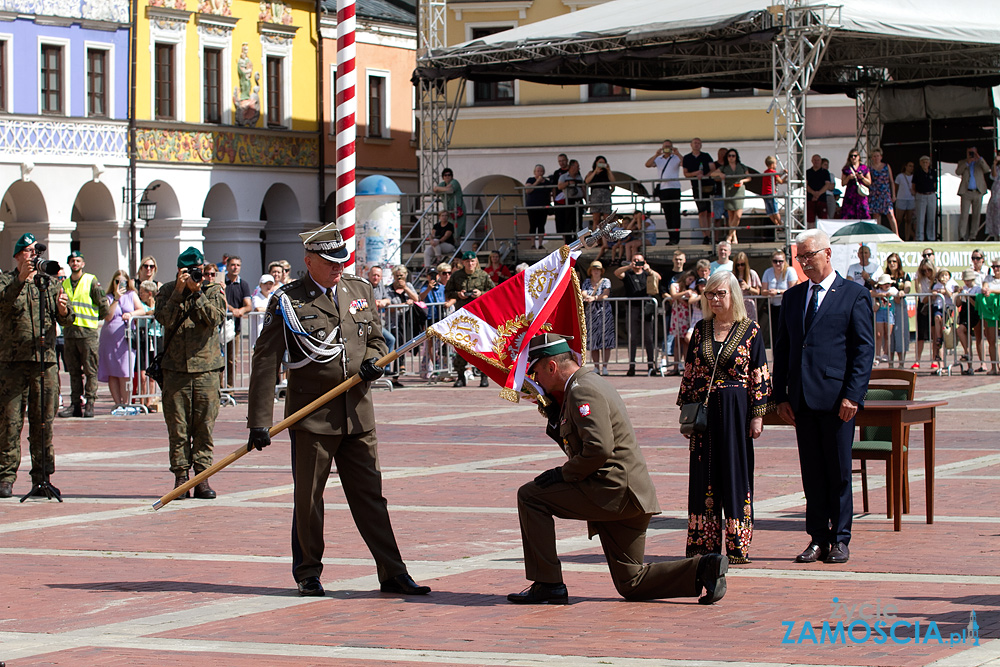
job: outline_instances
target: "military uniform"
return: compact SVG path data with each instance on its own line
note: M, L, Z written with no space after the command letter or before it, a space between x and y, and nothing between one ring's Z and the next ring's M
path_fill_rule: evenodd
M20 462L20 432L23 421L25 393L27 397L29 425L29 443L32 465L30 473L33 485L46 480L54 471L55 456L52 441L52 424L58 402L59 384L55 347L57 323L65 327L75 322L72 307L65 316L58 313L59 281L52 280L43 292L45 303L45 323L40 320L40 291L33 280L22 283L16 273L4 274L0 284L0 363L0 405L4 405L4 415L6 436L0 444L0 482L13 482ZM41 361L39 357L39 338L45 336ZM44 401L42 394L43 372L45 389Z
M99 324L108 314L109 302L97 278L92 274L84 273L75 284L70 276L63 281L63 290L69 295L71 308L76 316L74 324L63 328L64 348L64 363L70 377L71 399L66 416L81 416L81 396L85 399L89 415L93 416L93 407L96 401L98 389L98 368Z
M483 293L497 287L485 271L477 265L476 269L470 274L463 268L453 273L445 287L445 299L455 299L455 310L461 309L475 299L470 297L461 298L458 293L463 291L467 294L471 294L476 289ZM460 355L455 354L454 365L460 381L464 384L464 375L468 362Z
M165 349L162 364L164 375L162 391L162 409L168 431L170 468L179 482L186 479L190 468L199 473L213 464L212 430L220 408L220 371L224 366L218 330L226 318L225 299L220 285L213 283L203 284L199 292L175 291L176 280L163 285L156 296L155 318L164 328L166 336L184 319Z
M289 365L285 417L293 413L360 371L363 360L387 354L370 282L344 273L335 287L336 300L308 276L278 289L269 303L260 335L254 349L249 395L248 424L252 429L272 426L274 382L283 356L288 351ZM376 561L379 579L382 583L406 572L391 526L379 468L374 411L368 382L361 382L290 427L292 473L295 483L292 533L293 577L298 582L321 575L324 546L323 492L334 462L357 528ZM313 351L318 344L327 358L324 363ZM307 352L318 361L309 360Z
M562 586L562 572L556 549L556 536L553 517L588 521L589 537L599 536L616 589L627 600L645 600L676 597L693 597L700 594L699 571L700 556L672 562L644 563L645 535L651 516L660 512L655 490L621 397L608 381L584 368L580 368L568 379L559 410L551 414L546 433L557 442L569 458L561 467L544 473L518 490L518 511L521 529L526 575L529 580ZM529 592L507 596L511 602L536 602ZM566 591L561 587L561 602L565 602Z

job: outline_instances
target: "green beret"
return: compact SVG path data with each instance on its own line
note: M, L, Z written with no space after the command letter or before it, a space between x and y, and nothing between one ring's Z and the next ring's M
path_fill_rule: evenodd
M201 251L194 247L189 247L178 256L177 263L177 268L189 268L201 267L204 263L204 257Z
M557 334L547 333L536 335L530 340L528 348L528 365L526 370L530 373L536 362L542 358L549 357L572 351L567 341L572 339L572 337L564 337Z
M67 264L71 259L75 258L79 258L84 259L84 257L80 251L76 250L74 250L68 255L67 260Z
M465 260L470 259L476 259L477 257L476 253L473 251L464 251L462 254L461 259Z
M13 257L14 256L29 246L35 243L36 241L35 237L30 233L25 233L19 238L14 247Z

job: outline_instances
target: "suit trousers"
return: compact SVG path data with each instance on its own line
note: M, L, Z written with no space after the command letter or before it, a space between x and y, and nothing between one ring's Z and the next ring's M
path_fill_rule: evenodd
M915 195L916 242L931 242L935 241L937 237L936 226L936 193L925 194L917 193Z
M974 240L979 228L983 194L975 190L967 190L961 194L960 201L960 213L958 225L958 239L963 241Z
M578 484L560 482L544 488L532 481L518 489L518 509L522 538L526 577L532 581L555 583L562 581L562 572L556 549L556 535L553 517L587 521L591 536L598 535L617 591L627 600L643 600L698 596L701 591L696 581L699 556L671 562L644 563L645 536L651 515L647 514L632 500L620 511L610 511L595 504Z
M213 464L213 430L220 406L220 370L192 373L165 370L162 394L162 406L164 418L168 431L170 470L176 475L185 474L192 466L196 475Z
M64 342L64 351L63 356L66 369L70 376L71 394L70 406L74 407L80 404L82 396L88 404L93 405L96 401L98 389L98 354L99 340L96 328L93 334L80 337L65 337Z
M821 545L842 542L846 544L850 543L853 509L852 471L852 447L854 432L854 419L846 423L840 419L837 412L812 410L806 407L804 397L800 403L800 408L795 412L796 432L802 481L806 499L806 530L813 540Z
M356 527L375 560L379 582L383 582L406 572L393 532L385 498L382 493L382 480L378 461L376 432L372 430L358 434L340 435L321 435L299 430L291 430L291 461L294 484L294 506L291 539L293 560L292 567L294 580L298 582L311 576L320 577L323 569L322 560L324 549L324 513L323 494L334 462Z
M636 351L641 339L642 346L646 352L646 361L651 369L657 360L654 351L654 338L656 322L654 318L646 320L643 314L645 298L629 303L629 327L628 334L629 360L630 366L634 366L636 357Z

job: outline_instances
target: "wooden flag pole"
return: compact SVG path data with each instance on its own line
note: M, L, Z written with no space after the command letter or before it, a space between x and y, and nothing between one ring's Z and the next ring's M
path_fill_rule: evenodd
M273 426L269 430L270 438L274 437L338 396L347 391L362 381L360 375L356 374ZM157 511L195 486L236 461L253 449L244 445L183 484L170 491L153 504L153 509ZM422 333L401 347L378 360L375 365L383 368L411 349L421 344L427 336Z

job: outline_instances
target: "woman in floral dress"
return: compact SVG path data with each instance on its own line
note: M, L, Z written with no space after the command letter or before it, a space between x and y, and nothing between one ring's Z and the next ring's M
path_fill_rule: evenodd
M726 552L731 564L750 563L749 552L753 529L753 489L754 457L752 440L761 435L764 415L772 409L770 376L766 361L764 341L757 323L747 317L738 280L729 271L719 271L708 279L702 298L705 315L694 331L678 398L678 405L703 401L710 388L708 407L708 431L691 435L688 503L689 519L686 552L688 556L722 552L722 536L724 531ZM709 385L718 358L714 381Z
M588 268L589 277L584 280L581 288L585 305L587 332L587 347L591 352L596 374L607 376L611 351L616 345L615 323L613 309L607 301L611 293L611 284L609 279L603 276L604 268L600 261L593 261Z
M840 216L841 219L850 219L865 220L870 219L871 215L869 209L869 195L862 195L857 191L859 182L870 188L871 184L871 179L868 167L860 163L860 156L857 150L852 150L849 154L847 162L843 168L841 180L845 190Z
M868 202L870 214L879 221L878 216L885 215L889 222L889 226L895 234L899 234L894 212L894 182L891 167L882 161L883 155L881 149L875 148L871 154L871 159L868 167L872 181Z

